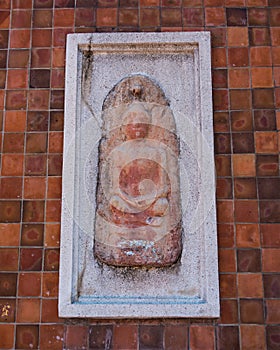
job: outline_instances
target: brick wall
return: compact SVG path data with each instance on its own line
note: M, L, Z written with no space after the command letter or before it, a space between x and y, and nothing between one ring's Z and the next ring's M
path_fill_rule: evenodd
M180 350L189 348L193 350L230 349L280 349L280 189L279 166L280 92L280 0L0 0L0 130L1 164L0 203L0 349L7 349L167 349ZM65 37L67 33L105 31L190 31L210 30L212 35L213 90L217 191L221 318L217 320L109 320L99 321L88 319L60 319L57 315L57 304L63 122Z

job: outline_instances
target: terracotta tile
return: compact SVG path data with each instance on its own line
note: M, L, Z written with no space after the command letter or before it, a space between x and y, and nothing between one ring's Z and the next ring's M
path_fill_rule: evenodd
M47 90L30 90L28 99L29 107L30 110L48 110L49 108L49 91Z
M58 295L58 273L56 272L46 272L43 274L42 295L44 297L57 297Z
M214 335L214 327L212 326L202 326L192 325L191 324L189 338L190 336L190 348L193 350L199 350L208 348L209 349L214 349L215 338Z
M249 6L255 7L260 6L262 7L267 5L267 0L247 0L248 7Z
M119 6L122 7L138 7L138 0L120 0L119 2ZM87 4L87 0L78 0L77 5L75 6L87 7L86 4ZM93 1L95 0L91 0Z
M272 73L272 69L270 68L253 68L251 69L252 79L252 87L255 88L268 87L272 87L273 85Z
M237 301L235 300L221 300L220 306L221 308L221 314L220 323L225 324L234 324L238 323L238 308Z
M267 300L265 301L266 305L266 323L271 324L276 324L280 322L280 300Z
M31 10L24 9L26 10L13 10L12 13L12 27L15 28L30 28L31 24Z
M65 344L68 349L74 349L83 348L84 346L85 350L88 346L88 335L89 331L87 326L77 325L68 325L66 326L65 337Z
M254 178L237 178L235 179L234 180L234 192L235 198L242 199L246 199L257 198L256 182Z
M229 106L228 101L228 91L226 90L213 90L213 99L214 109L215 111L222 110L227 110Z
M41 273L24 272L19 274L18 287L18 295L21 296L25 297L40 296L41 290Z
M40 349L51 350L62 350L63 346L63 340L64 326L62 325L41 325L40 328Z
M174 344L176 344L176 349L179 350L183 350L187 348L188 340L188 329L186 325L166 325L165 328L164 340L165 348L166 350L170 350L174 349ZM117 336L116 327L115 329L115 336Z
M7 133L4 135L3 152L6 153L23 153L24 149L24 134L22 133Z
M228 45L231 46L248 46L248 29L244 27L230 27L226 30L228 30Z
M218 244L219 248L233 248L234 244L234 228L232 224L218 224L217 228L218 230Z
M51 109L63 109L64 107L64 91L62 90L52 90L51 95L51 99L50 103L51 105Z
M236 227L236 241L237 247L244 248L255 248L260 246L260 239L259 228L257 224L237 224Z
M257 175L260 176L276 176L279 174L278 161L278 155L258 155L257 158Z
M211 52L212 54L212 67L220 68L222 67L226 67L227 65L226 49L224 48L213 48Z
M26 139L26 152L29 153L45 153L47 150L47 134L45 133L28 133Z
M42 302L42 309L41 322L44 323L59 323L63 321L63 319L59 319L58 314L58 300L56 299L43 299Z
M248 11L248 22L249 26L267 26L269 22L268 16L268 12L267 8L249 8Z
M16 296L17 292L17 274L15 273L0 273L0 293L1 297L5 297L7 296L11 297L12 296Z
M8 70L7 83L7 88L10 89L26 89L28 86L28 71L25 69L18 69L14 70L10 69L12 70Z
M42 249L38 248L22 248L20 254L20 270L29 271L41 271L42 267Z
M262 250L262 261L263 271L266 272L279 272L280 268L280 250L278 249L271 249L267 248Z
M51 176L61 176L62 174L62 157L63 156L54 154L48 156L48 175Z
M234 274L220 274L219 284L220 288L220 297L223 298L236 298L237 296L237 288L236 275Z
M159 0L140 0L140 6L142 7L157 6L159 5ZM113 1L114 3L114 0L98 0L98 4L99 6L99 2L104 2L109 1L107 2Z
M74 10L72 9L55 9L54 12L54 20L53 18L54 23L54 27L70 27L74 25Z
M31 299L27 298L29 299L18 299L17 316L16 318L17 322L22 323L38 323L40 319L40 299Z
M48 129L48 119L49 115L48 112L40 111L30 111L29 113L28 111L27 122L27 130L30 131L47 131Z
M65 77L64 70L62 69L53 69L51 72L51 88L64 88L65 82Z
M51 46L52 42L52 30L50 29L33 29L32 32L32 48L37 47L47 47Z
M226 179L222 178L224 179L217 179L216 184L216 195L218 199L231 199L232 197L232 183L231 179Z
M63 151L63 133L61 132L50 132L49 135L49 144L48 149L49 153L62 153Z
M249 42L251 46L269 46L271 42L270 40L270 36L269 29L267 28L255 27L257 28L249 28Z
M280 27L279 27L274 27L270 28L271 37L271 41L273 46L279 46L280 44ZM278 25L279 26L279 22Z
M183 21L183 26L187 27L198 26L203 26L204 24L204 17L203 10L200 8L184 8L183 11L182 15Z
M206 26L221 26L226 24L226 17L224 8L220 7L216 7L212 8L208 7L210 8L205 8L205 22Z
M47 249L46 251L45 249L44 264L44 270L47 271L58 271L59 265L59 250L57 249Z
M260 227L261 232L262 236L262 246L265 247L279 248L280 246L280 225L278 224L261 224Z
M254 153L254 137L253 133L234 133L232 136L233 152L236 153Z
M0 197L3 199L18 199L22 197L22 179L20 178L10 177L4 178L6 177L2 177L1 179L0 177ZM1 242L1 237L0 240Z
M228 84L227 81L227 70L225 69L221 69L217 70L213 70L212 73L212 82L213 88L226 88Z
M280 67L274 67L273 71L274 83L275 86L280 86Z
M270 66L272 65L271 48L269 47L251 47L250 50L250 55L251 65L254 66Z
M27 199L44 199L46 192L46 181L45 177L26 177L24 181L24 198Z
M256 325L241 325L240 329L241 335L241 342L242 350L252 350L250 349L258 350L262 350L266 348L265 339L265 328L264 326Z
M280 342L280 336L279 338L280 330L280 326L270 326L270 325L266 327L266 337L267 345L268 349L272 350L276 350L279 348Z
M22 111L6 111L5 115L5 119L4 130L7 132L21 132L25 131L26 119L26 112Z
M161 26L172 27L176 26L174 27L182 26L182 16L181 11L180 9L168 8L162 8L161 11ZM158 24L154 24L152 25L156 25ZM141 21L140 24L141 26Z
M272 59L273 65L280 65L280 47L272 47Z
M278 223L280 219L280 202L279 200L276 200L272 201L260 201L260 222L265 223Z
M211 33L211 43L212 47L217 47L226 46L226 29L224 28L216 28L210 27L209 30Z
M0 29L4 29L9 28L10 22L10 11L2 10L0 14Z
M96 14L96 25L101 27L108 26L108 27L113 26L113 27L117 25L117 9L111 8L98 8Z
M42 201L24 201L23 206L23 222L43 222L44 220L44 202Z
M250 323L263 324L264 322L264 318L263 303L261 299L241 299L240 302L240 314L241 322L244 323Z
M74 32L72 28L54 28L53 33L53 46L56 47L65 47L66 42L66 38L67 34Z
M14 325L8 324L0 324L0 332L1 336L0 341L0 347L3 349L12 349L14 345Z
M21 244L23 246L42 246L43 244L44 229L44 225L40 224L24 224L23 226L22 224Z
M144 8L140 10L140 18L139 22L141 27L150 27L155 25L158 26L160 22L160 18L159 16L160 14L158 9L156 8Z
M26 156L25 169L25 175L29 176L40 175L42 175L41 176L46 174L46 162L47 160L45 155L28 155Z
M37 8L52 8L53 6L53 0L34 0L34 7Z
M255 155L251 154L234 154L233 157L233 172L234 176L248 177L255 176L256 172L255 165Z
M15 299L11 299L3 298L4 299L0 299L0 308L1 312L0 317L0 322L6 323L10 323L15 322L16 303L16 301ZM1 333L1 328L0 330L0 335ZM1 339L0 341L1 343Z
M1 0L1 8L4 9L10 9L11 4L11 0Z
M218 202L217 200L217 212L218 222L221 223L229 223L233 222L233 202L230 200L222 200L224 201L219 200Z
M0 226L0 246L17 246L19 245L20 229L20 225L18 224L7 224L1 223Z
M27 95L26 91L20 91L14 90L16 91L11 90L6 92L6 109L11 110L25 109L26 107L27 99Z
M120 9L119 12L119 25L122 26L138 26L138 10L136 9ZM83 22L83 18L82 21L80 22ZM88 10L86 9L85 9L86 11Z
M264 294L265 298L280 298L280 275L278 274L265 274L263 275L264 287Z
M46 224L46 228L44 246L47 247L59 247L60 241L60 225L58 224Z
M226 11L227 25L230 26L246 26L247 24L247 16L246 9L244 8L227 8Z
M47 48L34 48L33 50L32 48L31 67L34 68L49 68L51 65L51 50Z
M255 142L256 152L259 153L270 153L268 154L274 153L278 153L278 151L277 132L255 132Z
M18 257L19 259L18 253L18 249L14 248L1 248L0 251L0 270L5 271L17 271L18 269Z
M95 17L95 10L92 8L79 8L75 10L75 26L88 27L90 27L95 26L96 22ZM124 23L128 22L131 23L131 21L135 20L135 16L137 20L138 13L132 14L132 12L128 12L124 17L124 12L121 16L121 12L119 15L120 16L119 25L123 25L120 23Z
M2 157L2 176L22 176L23 170L23 155L17 154L3 154Z
M219 326L217 332L217 350L224 350L228 348L229 344L232 350L236 350L240 349L239 338L239 328L236 326Z
M48 202L47 200L46 213L46 221L49 222L58 222L60 221L61 211L61 201L59 200L49 200Z
M16 332L16 349L21 349L36 348L38 347L39 333L39 326L37 325L17 325Z
M9 68L27 68L29 63L29 50L9 50L9 54L8 63Z
M236 90L238 89L234 90L231 90L230 93L230 103L231 109L236 110L245 109L250 109L251 107L251 92L250 90L240 89Z
M249 70L247 69L230 69L229 72L229 88L246 88L250 87L250 81Z
M205 6L210 7L223 6L224 4L224 0L205 0L204 3Z
M18 201L0 201L0 222L5 223L20 222L21 208L21 203Z
M52 53L53 58L52 63L52 67L56 68L60 67L64 67L65 63L65 49L63 48L54 48L53 51L53 55Z
M219 271L222 272L236 272L236 260L235 251L232 249L219 249Z
M28 29L13 29L11 30L10 39L10 47L13 48L29 48L30 46L31 39L30 34L30 30Z
M235 218L237 222L244 222L253 223L258 221L258 204L257 200L236 200L235 203Z
M48 69L37 69L35 70L30 70L30 88L46 88L50 87L50 70Z
M215 153L218 154L224 154L231 153L231 145L230 134L224 133L214 134L214 143Z
M12 6L15 10L16 8L23 9L28 9L32 8L32 0L12 0Z
M47 198L52 199L60 199L61 197L62 185L62 181L61 177L50 177L48 180L48 189Z
M238 277L238 293L240 298L262 298L263 296L263 291L262 274L252 273L250 274L239 274ZM245 265L246 261L244 264Z
M90 327L89 334L89 348L92 349L101 349L106 346L109 350L111 348L113 333L113 326L111 325L95 325Z

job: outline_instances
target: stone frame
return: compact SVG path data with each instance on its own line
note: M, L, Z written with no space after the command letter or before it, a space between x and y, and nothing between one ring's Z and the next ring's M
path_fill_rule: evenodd
M191 33L116 33L70 34L67 39L66 60L65 117L64 136L63 181L60 264L59 281L59 317L123 318L154 318L219 317L219 300L214 158L210 44L210 32L193 32ZM181 196L183 212L183 251L180 261L170 267L147 269L143 268L111 267L99 263L93 256L93 245L98 145L101 134L101 109L105 96L116 83L126 75L134 74L139 72L150 76L161 85L170 102L174 115L180 140L180 168Z

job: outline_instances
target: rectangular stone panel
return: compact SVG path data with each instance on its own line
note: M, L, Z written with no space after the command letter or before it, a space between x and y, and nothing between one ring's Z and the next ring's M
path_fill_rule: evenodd
M67 39L63 179L59 306L59 316L64 317L120 318L197 317L219 317L219 306L214 164L210 50L210 36L208 32L193 33L119 33L69 34Z

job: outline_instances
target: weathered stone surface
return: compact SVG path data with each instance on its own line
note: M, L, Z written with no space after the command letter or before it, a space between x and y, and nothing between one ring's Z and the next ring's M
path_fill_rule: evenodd
M173 116L161 89L147 77L137 75L122 80L108 95L103 106L103 135L99 150L99 175L97 199L97 210L95 226L95 253L99 260L110 265L121 266L151 266L156 267L167 266L177 261L181 252L181 205L179 183L179 168L178 163L179 147L175 132L175 122Z

